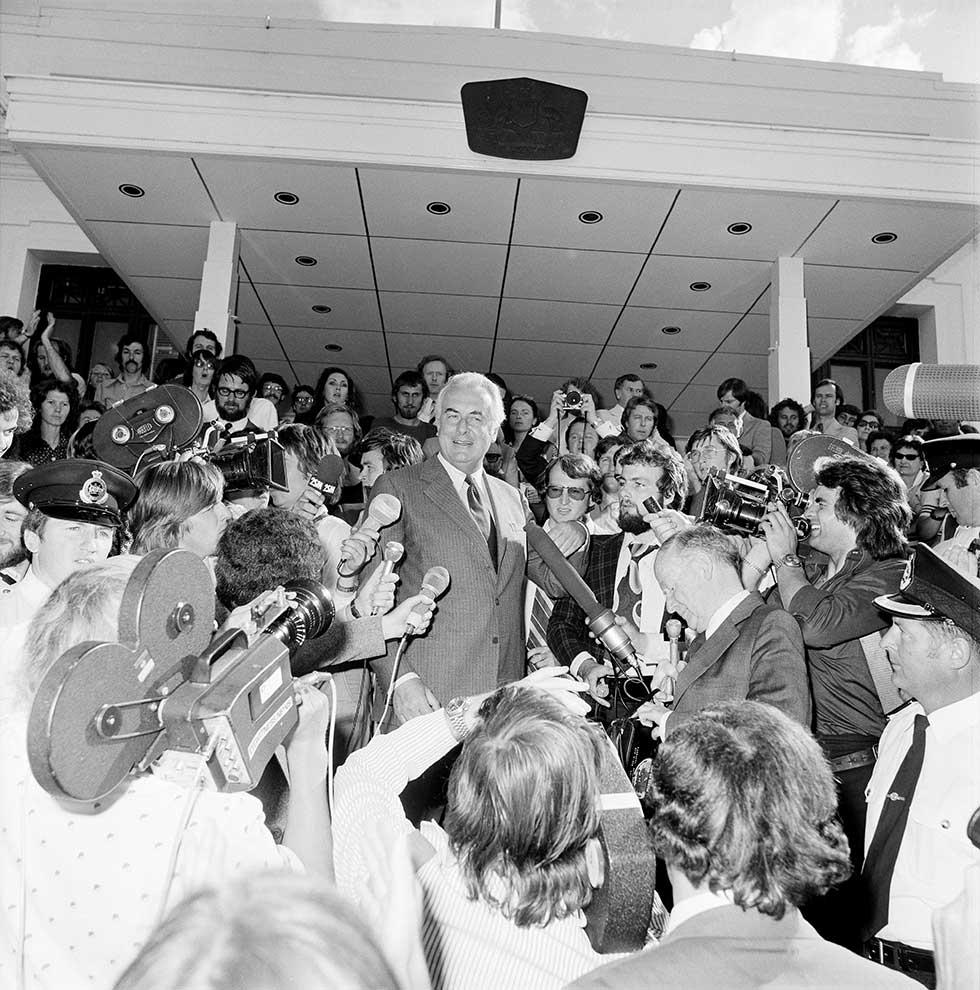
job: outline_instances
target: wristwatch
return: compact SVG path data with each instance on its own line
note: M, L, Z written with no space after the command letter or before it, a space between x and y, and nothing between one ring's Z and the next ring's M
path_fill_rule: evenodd
M462 742L470 732L470 726L464 718L469 706L469 698L461 697L455 697L446 704L444 711L452 734L457 741Z
M784 555L780 562L780 566L786 566L792 568L799 569L803 567L804 563L801 557L794 553L789 553Z

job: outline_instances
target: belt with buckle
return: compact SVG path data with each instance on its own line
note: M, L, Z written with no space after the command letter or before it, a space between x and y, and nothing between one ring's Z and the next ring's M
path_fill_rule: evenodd
M836 773L851 769L855 769L875 764L877 756L875 748L868 748L838 757L829 760L832 770Z
M933 952L899 943L875 938L871 938L864 943L864 956L889 968L904 972L935 973L935 964Z

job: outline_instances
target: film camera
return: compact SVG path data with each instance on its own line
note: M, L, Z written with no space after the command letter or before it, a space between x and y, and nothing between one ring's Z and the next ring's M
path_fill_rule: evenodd
M811 525L803 516L809 503L810 493L815 486L815 463L820 458L846 456L864 458L869 456L846 442L832 437L812 436L799 443L789 458L786 471L772 464L759 469L746 479L730 475L717 468L711 469L705 481L704 498L697 521L711 523L728 532L740 535L756 536L768 503L779 502L786 507L800 540L810 537Z
M777 467L771 465L747 479L727 474L721 468L711 468L705 480L704 499L697 521L710 523L727 532L748 536L758 535L760 525L769 504L777 500L787 507L799 539L804 540L810 536L810 522L802 516L809 501L809 493L799 492L783 477L784 473Z
M224 477L226 491L230 493L258 489L287 490L283 450L274 433L252 433L222 439L213 427L204 428L203 405L194 393L181 385L162 385L111 407L98 422L93 433L93 444L100 459L133 475L142 467L169 460L186 451L192 451L217 466Z
M213 638L214 592L208 568L199 557L186 550L156 550L139 561L126 587L119 612L119 642L85 642L72 647L50 666L36 693L28 723L28 755L34 777L48 793L80 802L96 810L127 777L156 763L173 778L194 781L201 775L219 791L251 790L276 750L298 721L289 654L306 639L320 635L333 621L334 607L328 591L311 581L287 584L288 599L272 604L256 617L257 631L252 635L234 629Z
M581 412L583 405L583 396L582 392L574 388L569 388L561 394L559 408L565 411L572 412Z

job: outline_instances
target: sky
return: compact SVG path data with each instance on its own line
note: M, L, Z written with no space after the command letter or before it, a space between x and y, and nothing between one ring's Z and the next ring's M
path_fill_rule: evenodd
M874 66L942 73L947 81L980 84L980 3L976 0L501 0L501 28L616 39L625 41ZM492 27L495 0L317 0L323 18L345 21Z

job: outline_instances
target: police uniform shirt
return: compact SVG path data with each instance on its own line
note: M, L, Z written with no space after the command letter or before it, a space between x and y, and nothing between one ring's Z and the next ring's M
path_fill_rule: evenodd
M0 588L0 628L4 628L30 622L50 593L52 589L37 576L33 568L29 568L26 574L18 583Z
M980 864L980 852L970 843L965 829L972 813L980 801L980 692L929 713L924 759L909 810L909 815L890 884L888 922L877 937L929 950L934 949L931 922L933 910L952 901L963 889L965 872L971 864ZM891 716L880 740L877 763L866 792L868 805L864 848L870 845L893 781L910 746L915 716L925 711L914 701Z

